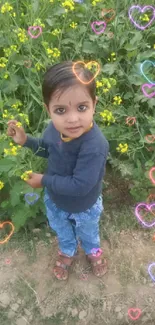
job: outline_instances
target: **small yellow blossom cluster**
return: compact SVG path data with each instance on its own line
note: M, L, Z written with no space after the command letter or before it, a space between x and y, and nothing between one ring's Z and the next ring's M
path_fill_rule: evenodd
M111 111L108 110L104 110L104 111L99 114L102 116L102 117L104 121L104 122L108 122L108 124L107 124L109 127L110 123L114 123L115 121L115 119Z
M23 105L22 104L21 101L17 100L19 101L16 101L16 103L12 104L11 107L19 112L20 111L19 107Z
M5 109L3 114L2 115L3 118L12 119L14 119L14 116L12 114L8 113L8 111L9 110Z
M13 8L7 1L3 6L2 4L1 11L2 15L4 13L9 12L13 10Z
M25 181L29 179L28 173L29 174L33 173L32 172L32 170L28 171L26 171L22 174L24 175L21 175L21 179L23 179Z
M9 57L13 52L19 53L19 51L17 49L17 45L12 45L8 48L5 48L3 49L5 54L5 57Z
M41 19L37 18L34 22L32 26L39 26L43 28L45 28L45 23L44 25L41 21Z
M9 13L10 16L16 17L16 13L15 12L11 12L13 11L13 7L7 2L3 5L2 4L1 11L0 11L3 15L5 13Z
M150 20L150 19L147 14L144 14L144 16L140 16L140 19L143 21L149 22Z
M44 41L40 43L44 46L44 47L49 58L56 58L60 57L61 52L60 52L58 48L54 48L52 49L48 48L48 42Z
M69 10L72 11L75 9L75 4L73 0L64 0L66 1L62 2L62 7L66 8L65 9L65 12L68 12Z
M127 143L123 144L120 143L118 147L117 146L116 150L122 153L124 153L128 151L128 144Z
M116 96L112 99L114 100L113 104L116 105L120 105L122 101L121 97L120 96Z
M21 122L17 122L16 125L16 126L20 128L22 125L22 123Z
M27 37L25 29L19 28L17 29L19 30L15 30L15 34L16 33L18 37L20 42L22 43L26 43L24 42L28 41L28 37Z
M7 155L11 155L16 156L17 155L19 150L21 147L20 145L16 146L15 147L11 141L10 143L10 147L12 147L8 149L4 149L4 153Z
M114 51L112 54L111 52L111 56L112 57L108 58L108 61L112 62L116 61L116 53Z
M38 61L35 65L36 70L39 71L40 71L40 70L45 68L43 64L39 62Z
M28 115L23 113L19 113L19 117L20 115L28 126L29 124L29 122Z
M57 36L61 33L61 29L54 29L51 33L52 35Z
M9 60L4 57L1 57L0 60L0 68L5 68L6 66L6 64L8 61Z
M53 3L55 1L53 0L49 0L50 3Z
M73 22L69 25L69 26L74 29L78 28L77 27L77 23Z
M155 48L155 43L153 46L154 50Z
M104 87L103 88L103 92L105 93L109 91L112 86L116 85L116 80L113 78L102 78L99 82L97 79L96 83L96 87L97 89L100 88Z
M4 186L4 184L1 180L0 183L0 191Z
M102 1L103 0L93 0L92 3L93 6L96 6L97 4L98 3Z

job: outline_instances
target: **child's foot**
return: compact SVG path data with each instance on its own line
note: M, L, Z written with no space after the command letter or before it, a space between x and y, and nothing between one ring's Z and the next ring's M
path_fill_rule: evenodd
M102 277L103 275L107 273L107 263L105 259L104 260L101 258L101 254L99 257L94 256L91 254L87 255L86 254L87 259L91 265L93 274L98 277Z
M68 270L71 265L73 261L74 257L69 257L64 255L60 255L60 254L59 252L59 256L56 262L56 265L53 270L54 274L58 280L67 280L69 275L69 274Z

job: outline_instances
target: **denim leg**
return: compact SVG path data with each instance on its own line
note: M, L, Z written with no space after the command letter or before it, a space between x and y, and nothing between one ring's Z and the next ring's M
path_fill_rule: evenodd
M79 238L83 249L88 256L89 253L90 255L93 248L100 248L100 243L99 226L99 222L101 214L104 208L103 209L102 201L102 197L99 197L97 201L93 206L91 209L89 209L84 212L77 214L73 214L76 221L76 233Z
M59 246L59 250L64 254L69 256L73 256L76 254L77 250L77 242L75 232L70 220L68 219L69 213L66 212L58 208L48 195L47 191L45 191L44 198L45 208L46 206L47 217L51 228L56 232L58 239Z

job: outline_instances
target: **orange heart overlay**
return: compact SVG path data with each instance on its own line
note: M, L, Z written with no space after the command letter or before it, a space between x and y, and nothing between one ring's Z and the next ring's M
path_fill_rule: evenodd
M14 225L10 222L8 221L4 221L6 222L0 223L0 228L1 230L4 226L4 225L8 224L11 225L12 229L10 233L4 240L0 241L0 244L3 244L8 241L10 237L11 237L13 233L15 228L14 229Z
M103 9L102 11L102 15L103 17L107 14L111 12L113 13L112 17L108 19L106 18L104 18L104 19L106 23L111 21L112 20L113 20L116 15L116 13L114 9L110 8L111 9Z
M93 81L98 74L99 74L100 70L100 64L99 66L98 62L94 61L91 61L86 64L82 61L78 61L74 63L72 68L73 72L78 79L78 80L84 84L88 84ZM91 63L95 63L96 64L97 62L98 68L98 69L93 78L88 82L84 82L80 79L75 70L75 66L79 63L81 63L86 67Z
M145 138L148 143L153 143L155 139L155 136L153 135L149 135L145 136ZM149 139L150 137L150 141Z

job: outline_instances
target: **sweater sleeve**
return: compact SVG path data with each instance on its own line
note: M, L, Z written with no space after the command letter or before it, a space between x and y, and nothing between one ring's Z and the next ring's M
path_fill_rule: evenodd
M107 156L101 153L86 153L84 150L79 154L76 165L73 171L73 175L69 176L61 176L56 174L52 176L45 173L41 181L42 185L47 187L48 189L53 191L57 194L71 196L85 196L95 186L98 181L101 170L105 165Z
M31 149L36 156L39 156L44 158L48 158L49 154L48 151L48 147L44 140L44 135L43 138L35 138L28 135L27 134L27 139L24 145L23 146L23 147L27 147Z

